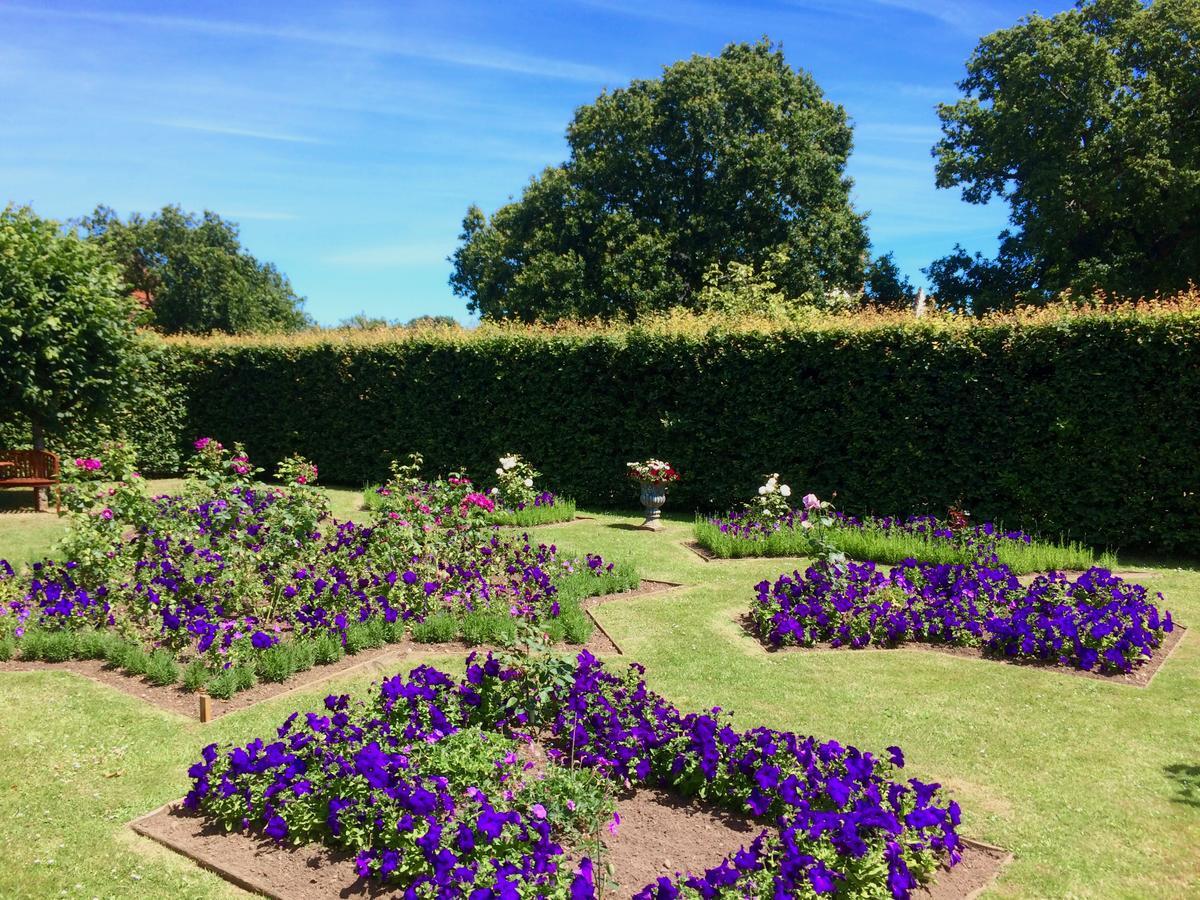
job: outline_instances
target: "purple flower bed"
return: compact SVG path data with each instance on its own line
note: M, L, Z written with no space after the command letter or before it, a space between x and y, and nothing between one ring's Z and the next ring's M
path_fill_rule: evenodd
M1143 586L1124 581L1106 569L1093 568L1073 580L1060 573L1043 574L1024 587L1006 566L915 563L911 560L886 572L872 563L816 566L758 584L750 616L759 637L772 646L809 646L826 642L835 647L893 646L910 641L979 647L987 654L1003 658L1034 660L1105 673L1126 673L1150 658L1174 626L1169 612L1160 612L1161 593L1151 598Z
M905 518L888 516L859 518L837 511L832 514L838 528L873 528L885 533L916 535L944 541L965 541L985 548L1004 541L1030 545L1034 538L1024 531L1007 529L990 522L980 523L956 528L932 515L913 515ZM756 515L753 509L741 509L708 519L710 523L729 536L751 541L762 540L779 531L801 528L809 521L808 510L794 508L778 518L766 518Z
M959 808L943 800L938 785L898 779L904 755L892 746L884 758L836 743L763 728L737 731L720 709L686 715L647 688L636 665L620 676L608 672L585 651L551 690L543 690L545 670L558 662L471 657L461 681L425 666L383 682L370 704L352 704L347 696L326 698L324 711L290 715L272 739L229 748L209 745L188 772L193 783L184 803L224 826L297 843L319 841L354 852L360 875L392 880L410 896L527 897L557 895L582 900L596 896L599 859L590 858L597 831L620 827L611 798L623 786L665 786L760 819L763 829L748 845L698 875L667 874L634 895L647 900L680 896L796 896L834 894L843 886L904 899L942 863L959 861ZM526 733L542 722L538 744Z
M402 513L386 509L373 524L332 523L307 473L285 488L213 477L212 483L189 482L181 496L146 497L127 484L118 488L129 518L81 512L72 527L83 562L42 562L18 574L0 560L0 660L19 652L24 658L62 660L87 654L141 674L146 653L159 652L154 683L170 684L180 677L174 663L185 664L184 685L193 691L224 672L231 677L207 688L216 697L250 686L255 676L279 682L295 671L412 635L416 640L500 643L514 638L519 622L545 631L552 641L585 642L592 628L579 603L583 597L636 587L637 573L594 556L565 556L555 546L488 526L483 518L493 503L462 478L428 486L403 497ZM117 636L134 650L132 669L125 662L127 649L106 638ZM220 462L226 452L209 442L205 450ZM248 467L241 454L230 461L239 474Z

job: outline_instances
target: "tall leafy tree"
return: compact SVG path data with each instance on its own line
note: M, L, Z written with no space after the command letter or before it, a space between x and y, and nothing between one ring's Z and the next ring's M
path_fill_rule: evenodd
M845 168L853 137L844 109L828 101L810 75L790 68L780 47L765 41L727 46L718 57L695 56L665 68L661 78L635 81L578 109L568 128L569 159L532 179L519 200L501 207L489 218L473 206L465 217L450 284L483 317L552 320L568 316L635 317L642 312L695 303L711 266L748 265L790 297L820 298L829 290L861 286L866 239L863 218L851 206Z
M136 308L122 282L120 270L100 248L27 209L10 206L0 212L0 377L0 406L6 417L17 416L30 422L32 443L37 448L44 448L46 436L62 435L74 421L101 414L112 399L124 391L124 375L140 350L134 322Z
M900 270L891 251L871 261L867 268L864 287L864 294L867 301L877 306L899 309L911 306L914 300L915 292L910 280Z
M145 306L145 323L165 333L249 332L292 331L310 324L301 308L303 300L294 292L288 279L273 264L260 262L241 246L237 225L208 210L200 215L184 212L179 206L167 206L147 218L135 213L123 222L112 209L101 206L78 223L86 236L110 252L118 262L128 285Z
M1014 26L982 38L968 62L962 100L939 108L944 135L934 149L938 187L960 187L967 202L985 203L996 197L1008 203L1012 227L1003 233L996 260L972 259L960 249L935 265L930 277L977 309L1042 299L1067 289L1137 296L1183 289L1200 271L1200 6L1196 0L1087 0L1051 19L1033 15Z

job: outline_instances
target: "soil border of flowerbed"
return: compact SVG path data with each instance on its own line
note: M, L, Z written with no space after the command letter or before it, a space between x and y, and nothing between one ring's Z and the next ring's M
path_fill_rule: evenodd
M765 653L821 654L825 653L904 652L930 653L1003 665L1010 665L1051 671L1058 674L1083 677L1138 689L1147 688L1183 640L1188 628L1175 622L1173 630L1165 635L1163 641L1151 658L1129 673L1105 674L1038 660L986 656L980 648L955 646L916 641L909 641L896 646L880 646L872 644L862 648L834 647L824 644L809 647L793 646L773 647L766 643L753 629L750 613L740 612L731 617L734 624Z
M13 660L0 663L0 675L10 672L65 671L86 678L94 683L118 690L165 712L195 721L210 722L220 717L293 692L310 689L328 680L365 669L384 669L383 659L400 663L409 660L416 662L429 657L464 654L472 651L485 652L498 648L488 645L470 646L460 641L440 643L421 643L409 639L343 656L335 663L314 666L281 682L260 682L224 701L209 697L200 692L184 692L178 683L165 686L153 685L142 676L133 676L107 666L104 660L73 659L59 662ZM623 655L623 651L593 613L595 608L608 602L627 600L674 590L684 585L643 578L635 589L582 598L583 610L595 626L592 636L584 645L560 644L564 650L586 649L598 656ZM207 700L208 714L206 719L201 713L202 697Z
M329 900L336 898L394 896L394 886L374 885L357 876L349 852L332 849L318 842L280 848L260 835L235 832L221 833L217 825L207 822L202 814L188 811L175 799L127 823L132 832L171 851L243 890L276 900ZM1011 851L963 836L964 861L971 860L971 864L939 869L932 882L913 892L913 897L931 900L972 900L993 884L1013 858ZM294 879L299 866L323 879L318 885L310 881L307 890L279 890L288 875ZM171 825L182 820L199 820L183 837ZM710 865L716 865L725 853L716 853ZM210 845L214 840L221 842L220 853ZM959 887L967 889L965 893L954 893ZM946 883L948 873L953 882Z

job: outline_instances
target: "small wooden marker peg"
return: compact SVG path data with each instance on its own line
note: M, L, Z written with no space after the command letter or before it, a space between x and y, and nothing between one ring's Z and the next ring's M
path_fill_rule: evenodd
M206 723L212 720L212 705L211 698L202 693L199 697L199 717L201 723Z

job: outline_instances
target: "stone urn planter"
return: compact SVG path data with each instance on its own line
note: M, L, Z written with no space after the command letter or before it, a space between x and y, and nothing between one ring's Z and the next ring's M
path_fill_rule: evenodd
M661 484L642 482L640 495L641 503L645 512L645 520L640 527L645 530L656 531L664 530L664 526L661 520L661 509L666 501L666 487Z

